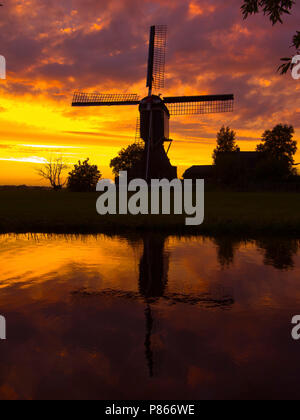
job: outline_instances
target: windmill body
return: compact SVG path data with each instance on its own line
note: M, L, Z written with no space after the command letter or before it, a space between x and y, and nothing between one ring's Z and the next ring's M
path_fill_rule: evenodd
M142 178L149 179L162 179L162 178L170 180L177 178L177 168L171 165L165 149L165 143L170 141L169 138L169 128L170 114L168 109L161 98L155 95L152 95L145 98L141 101L139 106L140 118L140 138L145 142L145 147L142 161L128 171L128 175L129 179Z
M165 59L167 26L152 26L150 30L148 65L147 78L148 96L141 100L138 95L132 94L110 94L88 93L76 92L74 95L72 106L125 106L132 105L139 106L140 120L140 137L144 142L145 146L142 161L128 171L128 179L142 178L148 181L152 179L166 179L171 180L177 177L177 168L171 165L170 161L167 155L169 149L172 141L169 137L169 122L171 116L215 113L232 111L233 107L234 95L211 95L201 96L161 97L153 94L154 89L159 90L164 87ZM169 142L169 147L166 152L165 144Z
M154 146L165 141L169 139L169 128L170 114L168 109L161 98L158 96L153 95L145 98L141 101L139 108L140 116L140 136L144 141L147 146L149 139L149 135L151 127L151 113L152 115L152 145Z

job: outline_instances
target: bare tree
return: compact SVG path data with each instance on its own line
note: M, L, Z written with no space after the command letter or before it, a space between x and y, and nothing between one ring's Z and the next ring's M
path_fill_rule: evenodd
M62 157L58 158L54 158L56 159L51 158L50 161L43 165L43 167L37 171L40 176L41 177L49 181L51 185L51 187L55 190L60 190L65 185L66 181L63 182L63 171L67 169L68 167L67 165L63 163L63 161Z

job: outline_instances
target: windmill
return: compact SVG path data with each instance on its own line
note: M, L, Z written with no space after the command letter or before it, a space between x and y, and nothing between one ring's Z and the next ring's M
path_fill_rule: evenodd
M165 143L172 142L169 137L169 121L171 116L186 115L205 114L227 112L233 111L234 94L220 95L163 97L153 94L154 90L159 90L164 88L165 73L165 56L166 50L167 28L165 25L151 26L150 33L147 80L148 96L142 99L137 94L107 94L75 92L73 99L72 106L84 107L89 106L125 106L132 105L139 106L140 118L140 128L139 126L140 138L145 142L144 155L142 161L135 167L130 170L128 174L128 178L143 178L149 180L154 178L159 179L165 178L171 180L177 177L177 168L172 166L170 162L164 147Z

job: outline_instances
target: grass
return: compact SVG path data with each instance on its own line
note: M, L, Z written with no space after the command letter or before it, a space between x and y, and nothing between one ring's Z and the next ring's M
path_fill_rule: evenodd
M148 230L158 231L173 234L195 233L212 235L225 234L234 234L251 236L261 234L279 234L300 236L300 194L295 193L253 192L205 192L205 221L202 225L195 227L186 227L184 221L186 216L173 215L169 216L129 216L99 216L96 212L96 201L99 194L72 193L65 191L56 192L48 190L16 189L0 189L0 233L18 233L29 232L52 233L117 233Z

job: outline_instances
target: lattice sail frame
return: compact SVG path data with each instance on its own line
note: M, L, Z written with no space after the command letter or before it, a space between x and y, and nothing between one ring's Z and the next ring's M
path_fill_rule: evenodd
M144 142L142 138L141 139L141 135L140 124L141 126L140 119L140 115L137 116L136 124L135 141L135 143L140 145L144 145Z
M212 96L186 97L175 97L165 98L164 102L167 106L171 116L189 115L193 115L206 114L219 113L232 112L234 105L234 95L213 95Z
M146 86L149 87L149 94L151 94L153 89L160 89L164 88L165 74L165 61L167 41L167 25L157 25L150 28L149 53L148 61L147 84Z
M159 25L155 27L154 55L153 72L153 87L156 89L160 89L164 88L165 84L165 62L166 58L167 36L167 25Z
M140 99L138 95L134 94L109 94L93 93L75 92L72 103L73 106L99 106L122 105L137 105L140 103Z

